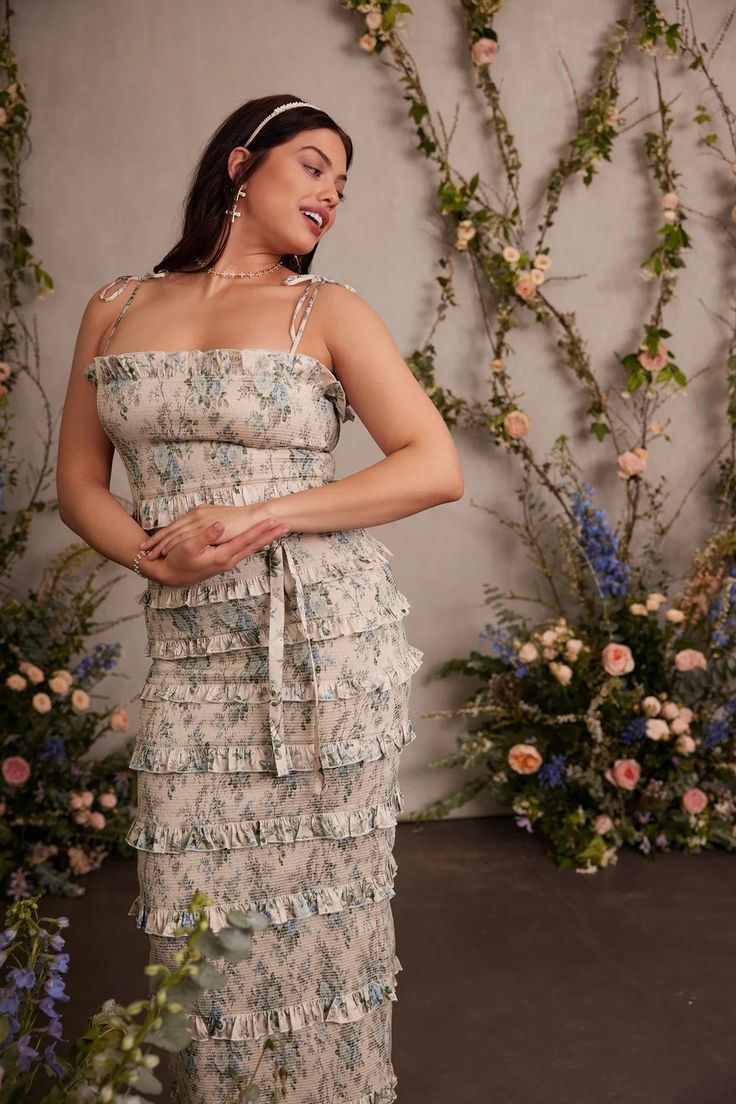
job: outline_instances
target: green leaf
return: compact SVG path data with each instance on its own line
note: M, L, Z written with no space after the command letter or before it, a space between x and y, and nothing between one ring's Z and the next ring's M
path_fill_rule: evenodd
M160 1081L156 1077L153 1072L145 1067L140 1067L131 1074L130 1083L139 1091L157 1094L161 1092L163 1087Z
M252 910L243 911L241 910L230 910L227 914L227 920L228 924L241 930L251 931L255 929L263 930L269 926L270 922L268 918L265 914Z
M167 1000L173 1002L177 1002L186 1007L201 996L201 987L193 978L183 977L167 991Z
M221 987L226 981L225 975L218 970L206 960L197 963L198 969L198 973L192 976L192 980L203 990L215 989Z
M164 1013L162 1026L158 1031L150 1033L147 1037L147 1041L152 1045L171 1052L178 1052L191 1042L193 1036L189 1033L187 1020L183 1013Z

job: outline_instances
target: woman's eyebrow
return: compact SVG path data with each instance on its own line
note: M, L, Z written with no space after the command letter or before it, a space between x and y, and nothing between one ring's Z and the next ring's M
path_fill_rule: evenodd
M315 150L325 161L330 168L332 168L332 163L329 157L321 150L317 147L312 145L308 145L300 148L300 150L311 149ZM347 174L339 174L338 179L347 180Z

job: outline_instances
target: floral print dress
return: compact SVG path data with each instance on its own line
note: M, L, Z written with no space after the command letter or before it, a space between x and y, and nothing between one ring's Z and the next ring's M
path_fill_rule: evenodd
M175 1098L181 1104L223 1104L232 1097L236 1078L253 1072L266 1036L279 1035L285 1047L288 1104L386 1104L397 1099L391 1055L391 1020L398 970L391 905L397 868L392 852L402 797L397 775L401 750L416 737L409 713L410 681L424 654L408 642L403 622L410 605L395 583L388 547L363 528L313 533L290 532L228 570L189 586L165 586L150 580L141 595L151 662L141 693L141 717L130 765L138 772L138 809L127 839L138 852L139 894L130 912L150 940L151 962L171 965L182 942L173 931L192 922L185 909L195 889L203 890L214 902L207 913L215 931L233 906L262 911L271 923L254 937L252 957L239 964L220 963L228 983L203 997L189 1015L195 1040L174 1058ZM343 423L355 417L339 379L320 361L296 350L320 285L337 281L310 274L287 276L285 284L306 284L291 319L289 352L261 348L134 352L100 355L84 371L97 390L97 416L128 471L136 521L147 531L163 526L201 503L249 504L335 481L334 451ZM135 284L104 348L144 279L165 278L165 272L115 278L99 295L110 299ZM268 1060L259 1071L260 1100L276 1101Z

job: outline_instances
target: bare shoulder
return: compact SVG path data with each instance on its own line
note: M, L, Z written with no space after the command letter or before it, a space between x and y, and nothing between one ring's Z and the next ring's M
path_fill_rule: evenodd
M363 340L375 339L379 334L385 338L390 335L377 312L361 295L357 289L348 284L336 283L325 283L320 290L321 307L320 314L323 335L330 349L336 356L346 349L348 343Z

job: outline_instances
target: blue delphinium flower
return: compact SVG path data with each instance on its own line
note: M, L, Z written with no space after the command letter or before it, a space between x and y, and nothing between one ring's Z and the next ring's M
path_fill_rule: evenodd
M564 785L564 780L566 761L566 757L562 754L555 754L548 761L544 763L537 773L537 777L541 786L548 788L555 788Z
M11 968L8 972L8 976L15 985L17 989L29 989L33 988L37 980L35 972L29 965L25 967L17 967Z
M32 1060L39 1057L39 1053L35 1048L30 1045L31 1035L27 1033L19 1037L17 1045L18 1051L17 1066L23 1072L29 1071L32 1063Z
M724 718L720 718L705 725L703 729L702 743L702 747L707 750L712 750L714 747L728 739L730 731L728 722Z
M114 643L97 644L90 655L84 657L71 672L74 678L81 679L87 676L96 668L104 670L112 670L117 664L117 658L122 650L120 644Z
M489 649L492 656L501 660L512 668L514 675L518 678L524 677L528 672L528 668L519 658L513 643L513 634L505 626L498 626L486 625L486 629L478 633L478 639L489 642Z
M619 559L618 539L607 517L607 512L603 509L595 509L592 502L593 488L590 484L583 484L584 494L567 488L573 514L578 524L580 543L595 575L601 592L604 597L625 595L629 585L631 570L630 566Z
M61 736L54 734L46 736L37 755L40 761L57 762L64 758L66 754L65 744Z
M646 726L647 718L642 717L631 720L626 726L621 736L621 742L627 745L632 745L637 743L646 735Z

